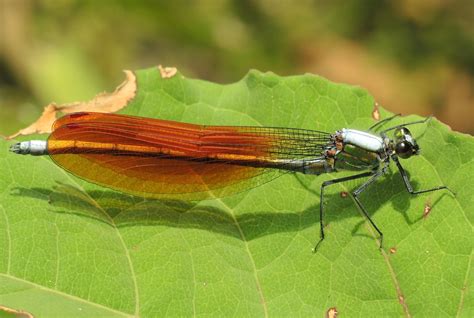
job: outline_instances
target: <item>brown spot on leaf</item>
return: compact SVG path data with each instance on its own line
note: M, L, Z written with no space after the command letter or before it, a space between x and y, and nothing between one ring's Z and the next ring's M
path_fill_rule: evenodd
M405 305L405 300L404 296L400 294L398 298L399 299L399 303L403 305Z
M328 309L326 313L326 318L337 318L338 314L337 308L336 307L332 307Z
M381 120L380 119L380 116L379 105L376 101L374 104L374 108L372 112L372 118L377 121Z
M424 207L423 214L423 218L426 219L429 215L432 209L431 203L430 202L426 202Z
M99 94L90 101L84 102L78 102L59 105L52 103L45 107L41 116L34 123L27 127L8 137L9 140L20 135L28 135L35 134L50 133L52 125L56 119L59 112L64 114L84 111L108 113L115 112L125 107L135 96L137 87L135 74L131 71L125 69L126 78L124 82L116 88L116 90L112 93L103 93Z
M344 191L341 191L340 194L341 198L347 198L348 196L348 192Z
M162 65L159 65L158 68L160 72L162 78L164 78L164 79L173 77L177 72L177 68L175 67L162 67Z
M30 313L22 310L18 310L10 308L0 305L0 316L3 317L3 314L1 313L11 314L9 315L5 315L6 317L10 317L10 315L13 315L18 318L33 318L34 316Z
M398 250L394 247L391 247L389 250L391 254L395 254L397 251Z

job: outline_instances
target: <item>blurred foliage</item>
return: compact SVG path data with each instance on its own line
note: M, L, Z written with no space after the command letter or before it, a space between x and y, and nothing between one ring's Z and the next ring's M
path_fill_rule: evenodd
M185 75L220 82L235 82L253 68L285 75L308 72L320 74L334 81L344 82L365 87L376 97L379 103L394 112L433 114L457 130L474 133L474 4L469 0L452 1L432 0L402 0L398 1L362 0L309 1L271 0L132 1L52 0L0 0L0 133L7 134L30 123L41 111L42 107L52 101L60 103L87 99L104 90L111 90L122 81L121 69L139 69L159 64L178 67Z

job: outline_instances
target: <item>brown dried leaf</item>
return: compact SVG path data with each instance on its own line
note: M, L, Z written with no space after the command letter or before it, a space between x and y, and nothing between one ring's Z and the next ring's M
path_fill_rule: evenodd
M336 307L332 307L328 309L326 313L326 317L329 318L337 318L337 317L339 313Z
M162 65L159 65L158 68L160 72L162 78L170 78L177 74L177 68L175 67L162 67Z
M135 97L137 87L135 74L131 71L125 69L126 78L124 82L116 88L116 90L112 93L103 93L99 94L90 101L84 102L78 102L59 105L52 103L46 106L41 116L34 123L10 136L6 138L12 139L18 136L35 134L50 133L52 125L57 117L57 113L60 112L64 114L83 111L88 111L108 113L115 112L121 109L127 105L129 101Z
M33 318L34 316L30 313L20 310L18 310L10 308L0 305L0 316L3 317L2 312L13 315L16 317L23 318ZM9 317L8 315L7 317Z

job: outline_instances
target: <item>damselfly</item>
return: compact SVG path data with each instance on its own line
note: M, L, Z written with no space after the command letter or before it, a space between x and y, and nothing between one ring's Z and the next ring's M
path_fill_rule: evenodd
M357 174L322 182L320 194L320 239L313 250L325 239L323 222L324 208L323 200L325 188L330 185L360 178L369 178L352 193L356 203L370 223L380 236L380 247L384 235L373 221L360 200L360 194L387 172L390 161L394 161L399 170L406 188L410 194L418 194L444 189L450 190L444 185L424 190L414 190L399 158L407 159L421 151L407 126L426 122L428 119L395 126L375 133L376 129L397 115L380 121L365 131L343 128L333 133L311 130L288 128L230 126L205 126L162 120L114 114L85 112L70 114L59 119L53 124L53 131L47 141L35 140L12 144L11 151L20 154L49 155L55 163L71 173L88 181L117 190L145 197L190 200L221 197L261 185L283 174L291 172L316 175L344 170L358 172ZM393 132L393 138L388 137L388 132Z

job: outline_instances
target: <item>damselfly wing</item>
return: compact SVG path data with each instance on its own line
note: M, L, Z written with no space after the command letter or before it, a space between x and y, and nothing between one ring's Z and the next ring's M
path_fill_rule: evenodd
M48 151L50 156L57 164L73 174L92 182L118 190L146 197L192 200L224 196L258 186L292 170L295 162L321 156L321 152L330 140L328 133L298 129L258 127L224 126L206 126L139 117L100 113L75 113L63 117L55 122L52 133L48 140Z

